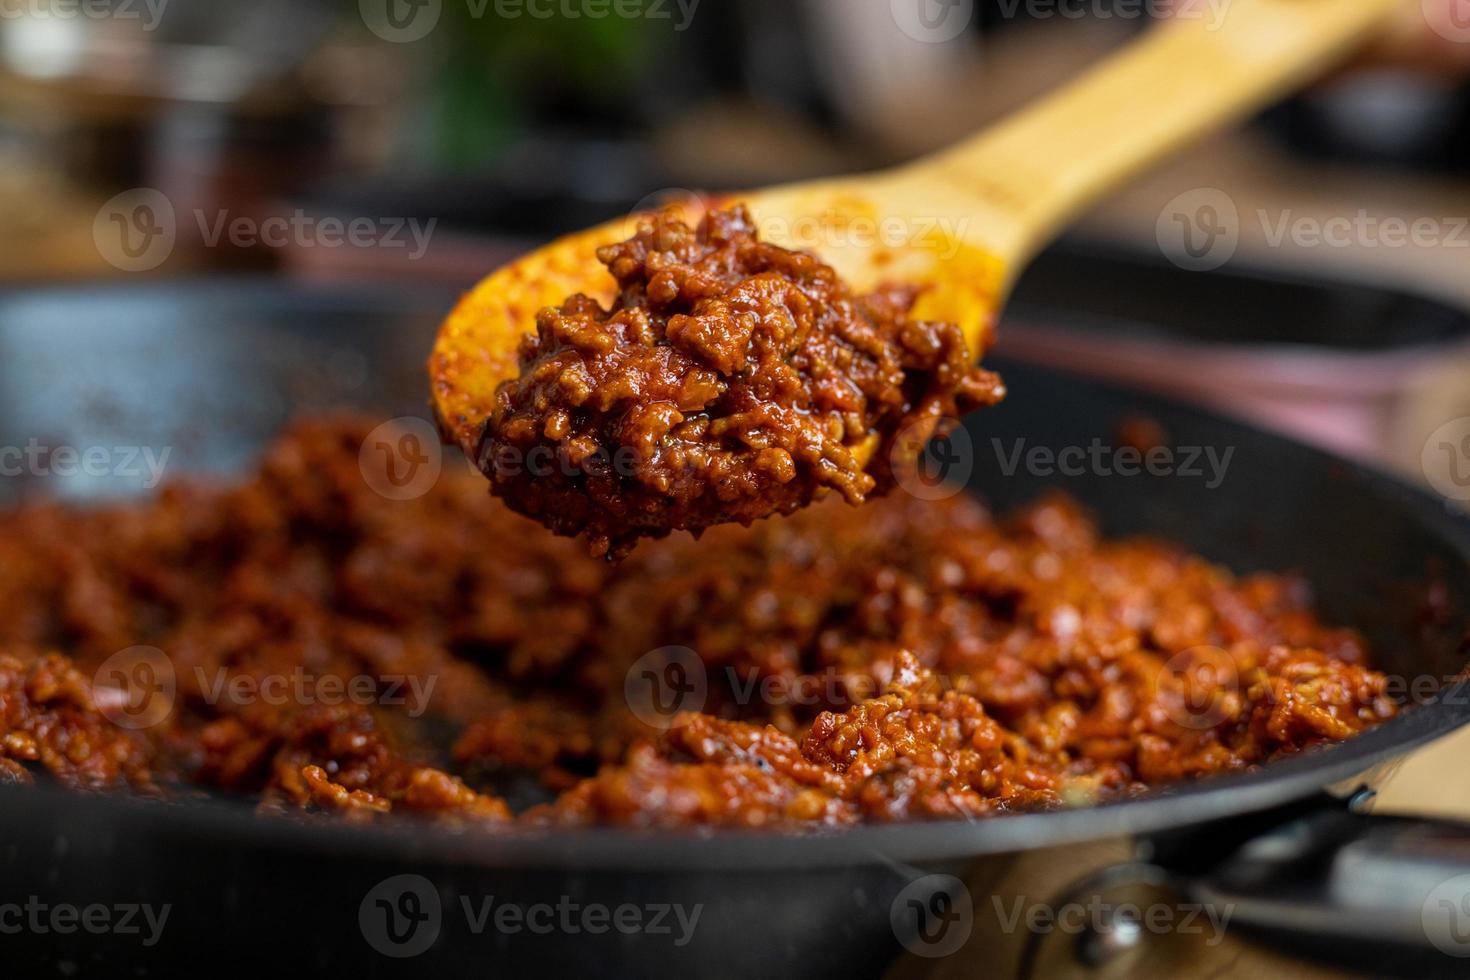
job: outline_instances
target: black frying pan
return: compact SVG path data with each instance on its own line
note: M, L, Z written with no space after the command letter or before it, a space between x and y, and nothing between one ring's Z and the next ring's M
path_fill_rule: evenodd
M1418 888L1427 862L1435 882L1458 873L1456 833L1365 818L1321 790L1362 775L1470 719L1465 687L1442 685L1436 697L1361 738L1243 775L1221 777L1094 809L808 837L594 833L540 837L457 836L413 825L364 829L257 819L242 804L150 804L37 790L0 791L0 958L10 976L74 974L176 976L271 974L501 976L532 975L879 976L902 952L890 914L913 897L904 888L934 869L964 873L1008 855L1108 838L1139 841L1157 869L1183 891L1235 903L1237 924L1288 926L1299 948L1308 938L1341 949L1333 931L1394 945L1393 963L1421 970L1461 961L1426 958ZM1368 632L1388 674L1448 678L1462 667L1461 623L1425 623L1421 598L1432 575L1459 609L1470 609L1470 518L1413 487L1271 435L1174 405L1019 365L1001 364L1013 392L1005 404L969 420L954 474L1003 509L1060 487L1097 510L1108 534L1145 532L1175 539L1238 570L1296 568L1315 584L1325 617ZM0 298L0 446L36 437L76 445L172 447L171 470L227 472L242 467L291 414L349 404L389 417L423 410L423 357L448 296L376 289L302 290L254 281L25 291ZM1016 440L1050 448L1112 441L1120 419L1141 413L1163 425L1173 446L1234 449L1224 480L1212 490L1190 476L1057 476L1004 470ZM492 895L517 902L701 907L700 922L685 946L663 933L474 932L459 903ZM4 905L34 899L45 902L170 904L170 918L158 944L146 948L135 935L5 929ZM1402 895L1343 912L1340 892L1315 890L1345 853L1379 885L1404 868ZM82 498L142 491L135 477L49 481L43 489ZM1279 914L1280 876L1295 884L1290 922ZM426 951L410 949L423 920L438 930ZM1275 833L1291 843L1228 856ZM0 479L3 493L34 489Z

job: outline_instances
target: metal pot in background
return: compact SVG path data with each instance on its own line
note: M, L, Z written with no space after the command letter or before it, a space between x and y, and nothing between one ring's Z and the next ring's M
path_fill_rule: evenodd
M0 21L0 111L20 166L64 184L67 193L87 203L75 215L48 200L52 233L73 232L85 243L99 205L121 193L143 188L166 197L176 217L177 247L166 272L212 264L266 264L270 256L220 248L207 253L195 214L256 220L270 213L274 202L328 167L336 142L333 127L342 107L310 89L306 64L335 29L343 8L327 0L208 0L70 3L65 0L38 0L14 6ZM78 258L42 272L48 276L116 272L83 245L99 268L93 271Z
M1430 298L1363 285L1232 267L1202 275L1179 270L1157 255L1073 241L1045 253L1023 277L1004 316L998 353L1177 397L1282 432L1362 461L1391 467L1419 479L1448 480L1453 459L1424 452L1426 442L1442 425L1470 415L1470 314Z

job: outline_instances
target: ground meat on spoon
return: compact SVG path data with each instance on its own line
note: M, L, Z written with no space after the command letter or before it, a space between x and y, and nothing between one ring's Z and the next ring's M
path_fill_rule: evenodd
M542 312L520 350L520 376L501 385L481 446L478 463L509 506L565 536L586 535L594 554L622 557L638 539L791 513L831 489L853 504L890 483L889 463L901 433L900 450L921 444L934 425L1003 398L999 376L978 367L958 326L910 318L914 293L900 288L857 296L815 256L763 242L744 208L710 212L695 229L668 213L648 219L633 238L598 252L620 290L610 310L583 294Z

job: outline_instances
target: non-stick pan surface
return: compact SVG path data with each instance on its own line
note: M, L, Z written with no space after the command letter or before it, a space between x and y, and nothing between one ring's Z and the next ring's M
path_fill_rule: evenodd
M412 974L444 969L510 976L526 968L638 974L650 963L695 966L705 975L743 975L778 967L795 975L858 975L880 969L897 947L885 924L890 901L914 873L911 863L953 862L1075 841L1172 829L1282 805L1354 776L1470 719L1470 698L1448 682L1462 667L1461 623L1425 624L1424 601L1433 580L1455 608L1470 609L1470 519L1427 493L1283 439L1184 408L1022 365L1000 364L1013 392L1003 405L973 417L935 460L946 475L1005 510L1056 489L1075 495L1096 512L1108 534L1146 533L1173 539L1237 570L1294 569L1312 582L1325 617L1366 631L1384 670L1402 681L1431 677L1437 697L1363 737L1247 774L1198 782L1140 800L1069 812L1013 816L978 822L872 829L815 838L596 833L526 838L450 835L421 826L362 829L257 819L243 805L149 804L36 790L0 792L0 895L66 895L78 903L153 899L173 905L174 924L158 949L133 948L115 936L0 936L40 969L68 959L149 968L158 976L205 956L206 972L244 972L286 958L317 969L387 971L397 962L368 947L365 896L398 873L423 875L450 910L460 896L481 894L701 903L707 917L693 943L668 949L645 937L456 936L447 910L444 937L414 960ZM25 291L0 297L0 443L170 448L169 473L237 472L292 415L348 405L386 418L423 412L423 360L439 314L454 297L370 290L324 291L248 281ZM1120 426L1141 417L1161 429L1173 454L1167 474L1121 473L1106 447L1117 446ZM147 491L140 477L0 482L0 493L45 492L84 499ZM1058 465L1066 450L1099 447L1104 464Z

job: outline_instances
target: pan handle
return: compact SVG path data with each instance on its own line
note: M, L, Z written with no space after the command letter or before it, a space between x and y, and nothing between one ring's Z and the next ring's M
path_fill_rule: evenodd
M1309 812L1247 841L1211 870L1184 877L1181 884L1194 901L1231 909L1231 926L1289 946L1292 952L1313 955L1383 975L1414 976L1470 973L1470 823L1367 815L1340 804Z

